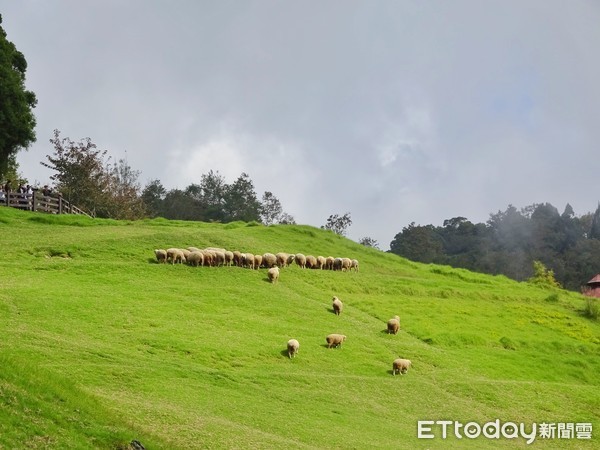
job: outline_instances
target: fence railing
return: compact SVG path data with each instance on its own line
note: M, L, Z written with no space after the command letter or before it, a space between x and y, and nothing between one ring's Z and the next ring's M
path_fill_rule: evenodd
M0 205L17 208L25 210L43 212L55 214L77 214L92 217L91 215L59 196L44 196L41 192L35 191L31 194L16 193L14 192L4 193L4 198L0 199Z

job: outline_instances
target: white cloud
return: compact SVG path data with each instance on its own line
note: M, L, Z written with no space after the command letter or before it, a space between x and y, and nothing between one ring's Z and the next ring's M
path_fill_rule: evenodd
M410 222L441 225L444 219L460 215L478 221L511 203L522 207L534 202L552 202L559 210L567 200L579 215L596 208L598 199L589 184L599 172L596 160L600 111L600 62L596 56L600 43L600 6L595 2L566 3L553 0L486 2L409 2L383 1L374 6L369 3L350 0L322 3L258 1L251 4L183 2L176 8L157 1L76 2L57 0L47 4L28 0L3 4L3 28L28 61L27 84L38 96L38 143L18 157L24 174L31 180L47 181L49 172L38 163L51 151L48 141L55 127L74 140L87 136L117 157L125 151L132 167L142 172L142 180L159 178L167 188L184 187L212 169L220 171L230 183L243 172L249 173L259 195L268 189L299 222L321 226L330 214L350 211L354 222L350 236L372 235L386 249L394 235Z

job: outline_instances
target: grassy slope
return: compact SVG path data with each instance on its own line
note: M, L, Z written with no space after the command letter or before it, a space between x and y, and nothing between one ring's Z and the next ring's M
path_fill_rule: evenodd
M526 447L524 440L416 440L417 420L503 421L532 422L592 422L595 428L593 441L536 441L543 448L594 448L600 440L600 324L582 317L583 299L579 294L560 292L558 302L547 301L551 292L512 281L439 266L422 265L364 247L330 233L305 226L254 226L155 221L132 223L50 216L0 208L1 254L0 285L0 448L116 448L136 438L149 448L439 448ZM358 258L362 265L359 273L300 270L297 266L283 269L279 285L268 284L265 270L155 265L153 248L223 246L256 253L284 251ZM391 360L400 356L412 359L414 368L404 377L391 377ZM335 331L349 336L342 349L326 349L324 337ZM384 333L387 318L399 313L403 330L395 337ZM293 336L301 342L299 357L290 361L284 354L286 341ZM344 313L338 317L330 311L332 294L345 301Z

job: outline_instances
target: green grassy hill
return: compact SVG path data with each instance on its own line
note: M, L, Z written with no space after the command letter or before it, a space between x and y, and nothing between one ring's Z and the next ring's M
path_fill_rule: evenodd
M37 214L0 207L0 448L126 448L134 438L150 449L229 448L526 448L526 439L457 439L452 431L444 441L439 427L434 427L435 439L417 440L417 421L430 420L525 422L528 432L533 423L593 423L592 439L535 439L538 448L597 448L600 444L600 323L583 315L584 298L576 293L548 290L509 280L441 266L422 265L360 245L326 231L306 226L270 226L236 223L226 225L158 220L126 222ZM359 259L361 271L348 273L284 268L277 285L268 284L266 272L232 267L211 268L156 264L153 253L154 248L214 246L260 254L279 251ZM405 376L391 376L392 361L398 357L410 358L414 365ZM324 338L331 332L349 336L341 349L327 349ZM386 320L398 313L402 329L396 336L385 333ZM297 358L288 360L284 347L291 337L301 341ZM333 294L344 301L344 313L337 317L330 308Z

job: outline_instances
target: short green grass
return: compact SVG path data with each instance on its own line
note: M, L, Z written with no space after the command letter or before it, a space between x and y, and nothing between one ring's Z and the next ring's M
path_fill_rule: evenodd
M449 439L417 440L417 420L494 421L567 423L592 422L592 440L535 440L538 448L597 448L600 440L600 322L585 315L586 301L580 294L553 290L443 266L423 265L358 245L333 233L306 226L263 226L238 222L225 225L162 220L127 222L39 214L0 208L0 337L0 448L125 448L135 438L149 449L230 448L526 448L525 439ZM285 251L327 256L346 256L360 260L360 273L301 270L296 265L282 270L279 284L268 284L265 270L158 265L154 260L154 248L220 246L257 253ZM396 357L410 358L414 366L405 376L391 376L391 363ZM349 336L340 349L326 349L325 335L335 332ZM398 313L402 330L395 336L385 333L385 321ZM287 359L285 344L292 336L300 341L300 352L294 360ZM331 312L331 296L341 297L346 307L339 318Z

